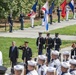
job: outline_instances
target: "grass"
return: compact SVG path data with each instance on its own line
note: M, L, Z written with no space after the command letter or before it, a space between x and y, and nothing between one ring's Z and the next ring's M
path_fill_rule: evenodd
M62 28L60 28L55 30L49 31L51 34L58 33L64 35L76 35L76 25L71 25L73 26L69 26Z
M13 40L16 41L16 45L18 46L23 45L25 40L29 41L29 45L32 49L33 53L33 57L37 57L37 52L36 43L36 39L24 38L10 38L0 37L0 51L2 51L3 55L4 66L8 67L9 65L10 67L10 63L8 55L9 53L9 48L11 45L11 43ZM63 48L69 46L74 42L76 41L62 41L62 45L61 48ZM19 52L19 57L18 62L22 62L22 58L21 60L22 55L22 51L20 49ZM44 52L45 54L45 49Z

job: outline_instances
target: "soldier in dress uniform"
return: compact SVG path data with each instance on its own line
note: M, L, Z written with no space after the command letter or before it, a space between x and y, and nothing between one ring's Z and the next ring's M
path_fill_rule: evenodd
M24 70L24 66L20 65L15 65L14 67L15 75L21 75L23 70Z
M44 13L41 9L40 16L42 20L42 26L44 26Z
M59 57L59 52L55 50L51 52L51 58L52 58L49 64L47 65L53 67L55 67L58 71L60 68L60 60L58 59Z
M32 56L32 50L28 45L28 41L25 41L24 44L24 46L20 46L19 49L21 49L23 51L22 58L23 62L27 65L28 64L27 61L30 60L31 60ZM25 66L26 70L26 73L28 73L27 66Z
M74 9L74 13L73 14L75 20L76 18L76 6Z
M52 24L52 14L49 14L50 20L50 24Z
M75 59L74 58L76 59L76 44L74 42L72 45L73 50L72 48L71 53L71 58Z
M76 75L76 60L75 59L71 59L70 62L71 65L70 70L71 75Z
M19 20L21 24L21 30L25 29L24 28L24 23L23 25L24 21L24 15L21 11Z
M29 61L28 62L28 68L29 72L25 75L38 75L37 71L35 69L37 63L35 61L31 60Z
M47 60L48 64L50 61L50 59L51 57L50 58L51 50L54 46L54 44L53 40L50 36L50 33L47 33L45 39L45 46L47 54L47 56L48 62Z
M32 10L31 9L30 14L27 15L30 17L31 24L31 27L34 28L34 19L36 15L36 13Z
M69 62L69 59L70 55L69 51L65 51L61 54L63 54L63 62Z
M60 23L60 14L61 10L58 6L57 8L57 13L58 19L58 23Z
M69 70L70 66L71 65L67 62L61 62L61 72L58 73L58 75L71 75L68 70Z
M52 67L48 67L46 75L57 75L57 73L56 68Z
M43 33L39 32L39 36L36 41L36 43L38 50L38 55L44 54L43 53L43 46L45 43L45 41L43 37L42 38L42 34Z
M45 63L47 59L48 58L44 55L39 55L38 58L38 64L41 65L38 69L38 75L45 75L47 70L47 67Z
M55 50L59 51L60 47L62 43L61 39L57 36L59 36L59 33L55 33L55 38L53 39L54 43L54 46Z
M12 32L13 24L13 19L11 14L9 14L8 17L9 28L9 32Z
M14 69L13 71L14 65L18 64L17 63L18 55L19 55L18 53L18 49L16 45L16 42L14 40L12 43L12 46L10 46L9 51L9 58L12 64L11 69L11 73L14 73Z
M68 21L69 15L69 9L70 11L68 4L66 6L66 21Z

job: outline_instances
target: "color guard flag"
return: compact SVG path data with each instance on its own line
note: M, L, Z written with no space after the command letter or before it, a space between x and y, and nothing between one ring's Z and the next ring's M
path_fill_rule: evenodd
M69 2L69 5L73 13L74 11L74 0L71 0L71 2Z
M66 0L64 0L64 1L60 6L62 11L61 12L61 16L64 18L66 15L66 3L67 5Z

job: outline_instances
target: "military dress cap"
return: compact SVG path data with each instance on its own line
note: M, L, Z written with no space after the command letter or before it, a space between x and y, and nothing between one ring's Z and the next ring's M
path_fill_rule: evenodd
M28 62L28 65L32 66L36 66L37 64L38 63L33 60L26 61Z
M25 43L30 43L27 41L25 41Z
M61 62L61 66L65 68L70 68L70 64L67 62Z
M6 67L2 66L0 66L0 75L6 74L5 73L7 69Z
M47 36L51 35L49 34L51 33L47 33Z
M42 60L46 60L48 58L44 55L39 55L38 58Z
M39 34L42 34L42 32L39 32Z
M59 33L55 33L55 35L59 35Z
M51 54L55 55L59 55L59 52L56 50L55 50L51 52L53 53Z
M14 70L23 70L24 68L24 66L22 65L15 65L14 68Z
M47 71L50 72L55 72L56 70L56 68L52 67L48 67Z
M70 62L70 64L76 65L76 60L75 59L71 59Z
M65 51L61 54L66 55L70 55L69 51Z

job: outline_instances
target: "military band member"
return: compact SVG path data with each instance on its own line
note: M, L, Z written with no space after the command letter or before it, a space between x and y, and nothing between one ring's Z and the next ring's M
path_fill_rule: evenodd
M70 55L69 51L65 51L61 54L63 54L63 62L69 62L69 59Z
M55 50L51 52L51 58L52 58L48 66L53 67L55 67L58 71L60 68L60 60L58 59L59 57L59 52Z
M19 18L21 25L21 30L25 29L24 28L24 15L21 11L20 16L20 18Z
M76 59L76 44L74 42L72 45L73 50L72 48L71 53L71 58L75 59L74 58Z
M53 39L54 43L54 46L55 50L59 51L60 47L62 43L61 39L57 36L59 36L59 33L55 33L55 38Z
M11 14L9 14L8 17L9 28L9 32L12 32L13 26L13 19Z
M38 50L38 55L44 54L43 53L43 46L45 43L45 41L43 37L42 38L42 34L43 33L39 32L39 36L36 41L36 43Z
M47 70L47 67L45 63L46 63L47 57L44 55L39 55L38 58L38 64L41 65L38 69L38 75L45 75Z
M12 64L11 71L11 73L14 73L14 69L13 71L14 65L18 64L17 63L18 55L18 49L14 40L12 43L12 45L9 49L9 58Z
M29 61L28 62L28 68L29 72L25 75L38 75L37 71L35 69L37 63L35 61L31 60Z
M69 70L70 66L71 65L67 62L61 62L61 72L58 73L58 75L71 75L68 70Z
M70 71L71 75L76 75L76 60L75 59L71 59L70 62L71 66L70 67Z
M58 6L57 8L57 13L58 19L58 23L60 23L60 14L61 10Z
M46 75L58 75L56 69L57 68L52 67L48 67Z
M15 65L14 67L15 75L21 75L23 70L24 70L24 66L20 65Z
M47 54L48 64L50 61L51 56L50 58L51 53L51 49L55 46L54 45L53 39L50 37L50 33L47 33L46 35L45 42L45 46Z

